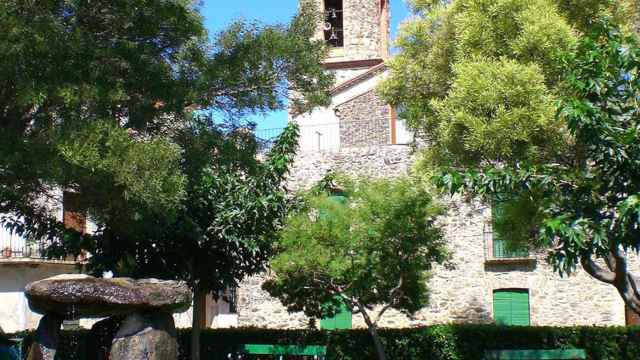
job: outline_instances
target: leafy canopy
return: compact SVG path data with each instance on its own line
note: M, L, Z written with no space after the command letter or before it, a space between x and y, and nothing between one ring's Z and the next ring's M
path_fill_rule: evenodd
M289 208L290 201L284 186L286 176L295 154L299 130L294 124L285 130L268 152L262 154L262 146L247 128L226 128L212 124L211 118L195 118L189 125L175 133L175 141L184 151L181 169L186 176L185 197L175 208L175 219L159 218L152 213L139 212L140 218L124 223L119 219L105 224L105 230L95 235L91 244L92 257L88 267L97 274L105 270L136 277L158 277L185 280L195 289L217 292L236 285L246 276L264 271L267 260L273 253L278 231L282 226ZM261 153L264 159L258 160Z
M640 49L636 38L627 36L616 26L604 21L594 26L593 33L580 41L575 50L566 57L567 71L567 94L562 100L559 117L565 123L575 141L576 152L566 155L565 162L539 165L523 161L514 166L498 167L462 173L451 172L438 176L439 186L452 192L467 191L482 196L488 200L503 196L524 200L529 213L526 217L514 212L519 228L528 230L520 240L527 241L533 233L536 245L549 249L549 261L561 275L574 272L579 264L594 278L614 286L631 309L640 313L640 294L637 277L633 273L628 257L640 249L640 117L638 100L640 96Z
M307 315L319 317L336 310L342 302L354 313L362 313L366 319L373 306L385 304L385 309L378 314L378 321L388 307L410 314L424 307L428 300L427 280L429 271L434 263L441 263L448 258L442 231L435 221L442 211L428 192L413 181L405 178L394 180L356 180L345 178L338 178L337 182L340 186L340 198L325 191L311 191L305 195L303 207L289 217L285 227L282 231L278 247L279 253L271 262L274 278L266 282L264 286L273 296L277 296L291 311L304 311Z
M571 141L565 127L554 118L554 105L565 92L562 85L562 53L570 50L596 15L607 14L623 17L619 1L601 0L570 1L560 0L460 0L451 1L415 0L410 2L416 16L403 24L397 44L401 51L390 63L391 75L382 85L380 90L386 100L401 107L401 116L429 143L420 166L428 172L440 166L475 167L500 163L513 163L523 159L539 163L555 160L570 149Z
M562 126L557 122L548 120L554 118L553 96L544 83L544 79L538 66L521 64L515 61L504 58L497 61L475 60L454 64L454 73L457 77L445 99L434 99L429 103L433 110L433 116L425 120L425 125L431 132L430 150L427 155L430 162L441 164L454 164L462 166L471 166L485 162L511 162L517 159L525 158L541 160L550 157L549 153L560 147L563 139L556 129Z
M120 240L133 232L177 220L184 202L192 195L190 175L184 165L187 150L175 135L177 130L188 128L196 108L209 109L218 116L211 122L218 124L226 120L237 121L248 114L286 108L289 93L299 94L290 104L304 111L327 100L326 91L333 79L319 66L326 52L322 42L310 40L315 30L315 10L306 6L290 24L268 26L238 21L210 41L197 6L192 0L99 0L90 2L78 0L10 1L0 2L0 51L3 55L0 60L0 213L4 214L2 221L28 237L57 239L63 231L61 224L49 210L50 203L60 203L60 190L72 190L82 193L81 208L89 212L98 227L98 234L107 233ZM141 225L141 219L149 219L148 225ZM74 233L75 245L81 240ZM248 157L256 154L248 148ZM241 146L233 151L246 151ZM233 150L224 146L220 151Z

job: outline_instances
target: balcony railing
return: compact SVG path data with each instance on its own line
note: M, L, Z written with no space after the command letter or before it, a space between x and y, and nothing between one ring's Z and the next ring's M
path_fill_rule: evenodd
M344 121L318 124L300 124L299 149L306 151L325 151L338 150L344 148L354 148L386 145L407 144L413 142L413 135L399 121L393 134L389 121L385 120L373 120L369 121L354 121L348 122ZM262 144L264 149L268 149L282 132L284 128L273 128L256 130L255 135Z
M45 250L48 245L48 243L44 241L30 241L0 226L0 260L15 259L45 259Z
M485 261L490 262L499 262L528 261L535 260L535 255L531 253L528 249L510 249L505 240L495 239L495 234L492 228L492 224L488 223L484 225L483 235L485 254Z
M43 257L44 245L36 242L30 242L22 237L3 228L0 228L0 259L30 258L35 259L39 259Z

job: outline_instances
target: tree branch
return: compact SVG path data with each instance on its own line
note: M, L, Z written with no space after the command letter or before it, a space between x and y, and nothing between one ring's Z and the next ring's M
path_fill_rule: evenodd
M587 273L596 279L602 282L614 285L616 278L615 273L600 266L593 261L590 256L582 256L580 260L583 267Z
M398 285L389 291L389 299L390 299L389 303L384 306L379 312L374 323L377 326L382 317L386 311L390 309L396 302L397 296L401 296L401 290L403 283L403 278L401 277L398 282Z

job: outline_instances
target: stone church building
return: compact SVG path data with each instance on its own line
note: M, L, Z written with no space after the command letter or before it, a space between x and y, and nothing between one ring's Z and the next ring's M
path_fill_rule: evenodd
M397 313L386 313L381 326L404 327L443 323L494 323L541 326L598 325L623 325L637 322L637 318L630 314L614 288L594 280L580 269L572 276L560 278L546 262L544 254L521 251L516 253L508 251L501 240L492 233L492 211L489 206L478 203L469 204L461 201L451 201L445 228L449 247L453 255L454 269L436 268L430 281L431 303L411 319ZM398 118L395 109L382 101L376 93L376 84L388 74L385 62L389 57L390 0L314 0L324 15L324 22L319 25L317 36L324 39L330 47L330 53L323 66L336 75L336 85L331 91L331 105L306 114L292 117L301 127L301 148L290 178L291 188L306 188L320 179L330 170L368 176L395 176L407 173L414 159L413 136ZM309 326L309 320L301 314L289 314L284 307L261 289L261 283L268 274L247 279L237 291L237 326L264 326L276 328L303 328ZM351 322L343 323L342 327L362 327L363 320L354 315Z
M413 319L388 311L380 325L390 327L407 327L440 323L498 323L510 325L550 326L555 325L622 325L639 322L626 309L615 289L593 279L580 269L573 276L561 278L545 262L544 255L525 251L510 252L492 231L492 209L485 204L450 201L449 213L445 221L446 237L453 256L453 268L436 268L430 281L431 297L430 305L419 311ZM330 105L307 114L291 115L290 121L298 122L301 129L300 149L289 179L290 189L304 189L316 183L330 170L371 177L392 177L407 173L413 163L415 150L413 135L398 118L395 109L382 101L376 93L376 86L388 73L385 63L389 58L390 0L314 0L325 18L318 26L317 37L326 41L331 50L323 66L337 77ZM0 228L0 305L0 330L12 332L36 327L39 316L30 312L23 295L24 286L29 282L58 274L78 271L75 261L50 261L40 258L39 251L9 232ZM230 289L220 301L214 301L212 297L197 300L205 303L207 314L202 326L215 328L232 327L305 328L312 322L301 313L289 314L278 300L271 297L260 287L268 273L246 279L237 289ZM61 194L61 206L55 210L67 225L89 232L91 224L73 210L73 194ZM332 327L362 327L365 323L357 316L341 314L342 321ZM176 315L176 326L187 327L191 324L191 311ZM321 327L328 322L316 321Z

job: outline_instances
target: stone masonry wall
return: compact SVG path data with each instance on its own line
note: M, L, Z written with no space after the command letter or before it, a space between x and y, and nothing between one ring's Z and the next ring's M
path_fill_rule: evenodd
M428 284L431 290L430 305L416 314L412 320L396 312L387 312L380 324L386 327L403 327L441 323L461 322L470 323L493 323L493 290L514 288L530 289L531 325L624 325L624 305L614 289L591 278L580 268L573 276L562 278L554 273L541 253L532 261L512 264L506 263L490 263L486 262L485 226L490 220L490 210L482 204L471 204L455 199L449 203L450 212L444 220L446 235L452 255L452 269L437 266ZM339 170L355 175L383 177L392 177L407 173L415 157L410 148L405 146L378 146L374 147L343 149L336 153L318 152L305 152L298 155L289 182L292 189L307 188L319 180L330 170ZM239 326L258 326L274 328L304 328L309 326L309 320L302 314L288 314L278 300L270 298L260 287L265 275L247 279L239 290ZM365 324L360 317L354 315L354 327L361 327Z
M264 282L268 274L263 274L246 279L241 285L238 290L238 325L242 327L255 327L281 329L294 329L307 328L309 325L309 319L302 313L289 314L284 306L277 300L270 297L268 293L261 288L262 283Z
M390 108L380 99L375 90L371 90L347 102L336 107L336 113L340 120L340 143L341 147L355 147L384 145L390 143Z
M529 289L531 324L535 326L606 325L624 325L624 306L615 289L591 278L580 268L573 276L562 278L556 274L546 262L543 254L537 254L534 260L517 263L490 263L486 261L487 245L483 238L485 226L490 220L490 209L479 203L471 204L458 200L449 203L449 213L445 220L445 234L453 257L452 261L453 269L447 269L442 266L436 267L429 282L431 304L417 313L413 320L395 312L386 314L380 325L389 327L410 326L439 323L493 323L493 291L500 289ZM354 326L364 326L362 319L354 318Z
M289 178L289 188L296 190L308 188L315 184L320 180L330 171L342 172L353 176L376 177L396 177L407 173L413 161L413 152L410 146L396 145L394 146L379 146L352 148L344 148L335 152L302 152L297 156Z

